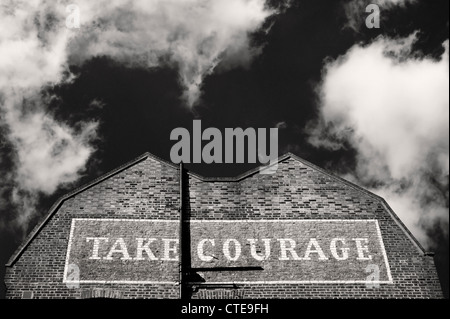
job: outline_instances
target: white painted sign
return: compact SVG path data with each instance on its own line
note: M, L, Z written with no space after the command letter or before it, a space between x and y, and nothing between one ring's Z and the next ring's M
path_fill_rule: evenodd
M208 220L192 220L187 224L190 228L190 263L200 282L222 283L363 283L367 281L368 275L366 269L376 267L378 276L372 283L392 283L387 256L384 247L379 226L377 220L255 220L251 221L235 220L222 221ZM179 221L113 219L73 219L68 247L64 277L64 282L68 282L67 273L67 265L74 264L79 267L79 282L94 283L114 282L119 283L176 283L178 276L179 250L178 233Z

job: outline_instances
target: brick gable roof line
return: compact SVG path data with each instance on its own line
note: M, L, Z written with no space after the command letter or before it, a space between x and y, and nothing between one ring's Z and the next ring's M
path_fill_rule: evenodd
M345 184L350 187L371 197L379 201L382 206L387 210L396 223L421 253L425 255L435 255L431 252L427 252L407 228L383 198L365 189L342 178L332 174L321 168L303 159L292 153L288 152L269 164L261 166L243 173L235 177L204 177L198 174L191 172L185 168L187 174L203 182L239 182L260 172L260 170L268 168L290 158L294 159L309 167ZM26 239L16 250L7 262L6 267L12 267L28 246L54 214L62 205L65 201L90 188L123 171L149 158L156 160L179 171L179 166L147 152L140 156L118 167L86 184L83 185L60 197L51 207L46 215L42 218L28 235Z

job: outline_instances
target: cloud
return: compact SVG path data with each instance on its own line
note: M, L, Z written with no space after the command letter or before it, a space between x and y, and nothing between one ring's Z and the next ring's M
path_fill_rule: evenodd
M93 150L89 143L95 136L97 122L86 122L80 123L79 132L63 123L57 121L43 111L44 107L32 105L37 109L28 113L18 106L21 102L23 107L28 107L21 101L13 101L9 100L5 103L7 110L5 120L8 124L9 129L8 136L16 152L17 165L14 179L20 185L21 189L31 192L39 191L46 194L52 194L60 184L70 183L78 179L78 173L83 167ZM44 102L35 96L31 103Z
M138 0L134 1L122 0L76 1L76 6L79 10L80 28L69 28L66 24L68 18L73 18L73 6L67 11L70 0L49 1L45 0L13 0L0 3L0 135L12 150L1 154L15 163L10 172L4 163L0 168L4 172L0 187L1 192L0 209L5 211L12 202L19 213L15 221L24 228L34 213L40 194L52 194L60 187L74 182L79 179L88 160L95 150L93 146L98 126L97 120L69 124L56 119L47 107L52 97L46 97L43 93L50 86L73 81L75 76L69 73L68 65L79 65L96 56L107 56L128 67L151 68L167 64L177 68L180 82L184 88L184 100L191 108L200 97L202 80L220 64L223 69L239 66L246 66L260 50L252 46L249 34L259 29L267 18L276 13L266 5L264 0ZM104 106L101 101L93 100L86 108L100 108Z
M380 20L383 20L384 16L382 12L388 10L398 7L403 7L409 4L415 3L419 0L350 0L344 4L344 11L347 18L347 23L345 24L345 28L349 28L356 32L357 32L363 27L365 27L365 21L368 16L372 11L366 12L366 7L371 4L379 5L378 6L380 9Z
M178 1L156 0L151 1L105 0L95 1L81 0L76 3L80 19L80 29L69 29L65 26L66 20L73 13L65 11L69 1L50 2L34 0L35 1L17 1L1 6L0 34L2 58L0 62L0 70L5 75L0 78L0 88L12 76L16 78L16 84L23 86L34 86L42 84L43 79L47 81L57 81L68 62L76 64L96 56L107 56L130 66L139 67L156 67L167 61L177 66L181 82L185 88L186 103L191 106L196 102L200 94L200 86L204 77L213 71L220 61L225 66L247 65L259 51L250 44L249 34L259 29L267 18L277 12L266 5L264 0L184 0ZM33 55L37 50L41 55Z
M13 165L12 170L8 175L4 175L1 184L6 184L11 188L10 199L11 203L15 204L19 212L15 219L16 224L25 229L30 219L34 216L39 194L49 195L56 191L60 186L67 185L78 180L88 159L94 151L91 142L96 139L96 131L98 123L94 121L77 123L76 128L71 127L61 122L56 121L50 113L46 112L45 105L49 103L36 92L19 90L14 92L8 92L4 95L1 108L3 114L0 124L7 128L5 135L14 151L9 155ZM6 206L0 204L0 209Z
M8 156L13 165L2 166L1 195L0 209L10 209L13 204L19 213L14 217L15 226L19 226L25 230L30 219L34 216L39 194L51 194L59 187L77 180L93 150L90 144L95 137L96 122L77 123L77 129L57 121L47 109L48 100L41 95L41 88L68 80L63 74L66 69L67 53L66 49L70 34L67 29L58 27L60 13L51 5L42 1L17 2L4 3L0 8L0 102L2 137L3 142L13 149L8 153L2 146L2 156Z
M200 93L200 86L204 77L213 71L219 62L234 65L247 65L258 51L249 44L249 34L261 27L266 18L276 12L265 7L265 0L218 0L214 1L196 0L172 1L115 1L79 1L82 25L79 33L70 44L70 61L81 61L93 56L106 55L130 66L153 67L161 65L161 58L177 66L179 71L180 80L185 89L184 97L188 105L192 106L198 100Z
M415 56L410 50L416 38L416 33L406 38L398 39L379 38L367 46L355 45L343 56L327 64L324 70L322 83L318 89L320 100L320 120L308 127L311 145L335 150L341 148L347 143L357 151L357 170L346 177L369 188L386 199L405 223L426 246L432 244L425 232L435 224L444 225L445 232L448 233L449 123L449 78L448 41L444 42L445 51L440 60Z
M38 88L47 83L57 82L61 81L61 72L65 69L66 57L66 46L71 32L58 26L57 13L54 9L43 2L37 1L24 2L18 1L0 6L0 88L10 87L19 88Z

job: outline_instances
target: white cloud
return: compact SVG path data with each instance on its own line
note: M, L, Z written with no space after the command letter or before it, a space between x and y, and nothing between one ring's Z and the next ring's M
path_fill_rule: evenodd
M61 81L61 73L65 67L67 53L66 48L70 33L67 29L59 27L56 18L58 13L53 8L38 1L23 2L19 1L0 7L0 89L7 88L38 88L47 83L57 82Z
M3 176L2 184L8 184L12 190L10 200L17 207L19 212L15 220L16 224L26 230L29 221L34 215L39 193L49 195L56 191L60 186L69 184L78 180L88 159L94 151L91 143L96 137L97 122L81 122L76 130L63 123L57 121L44 109L47 101L43 101L37 92L16 90L12 92L5 91L1 110L3 114L0 124L7 128L7 137L14 150L12 157L14 164L11 172L7 176ZM0 205L1 209L6 205Z
M63 123L58 122L46 108L47 101L41 97L40 90L47 85L59 83L64 80L62 71L66 70L67 46L71 33L65 28L60 28L61 14L65 7L58 8L45 1L18 1L4 4L0 8L0 110L2 115L0 121L4 136L12 147L14 167L2 177L1 186L3 193L2 197L9 196L9 203L1 202L0 209L12 203L17 207L18 214L15 220L16 224L25 230L30 219L35 213L35 208L39 194L51 194L60 186L77 180L93 150L90 143L95 136L96 122L79 123L80 127L77 131ZM4 192L8 188L11 192Z
M260 27L267 17L276 13L265 6L265 0L185 0L173 1L161 0L145 1L107 0L97 1L81 0L76 3L79 9L81 26L79 30L75 29L71 30L65 27L66 15L65 9L70 1L47 2L49 1L19 1L4 5L0 12L0 51L2 55L0 62L0 88L12 77L21 86L39 85L46 81L57 81L69 58L71 63L79 63L94 56L105 55L132 66L154 67L159 65L161 57L170 57L170 61L179 67L180 80L185 88L186 103L191 106L196 102L200 94L199 87L204 77L213 70L225 54L232 65L248 64L253 56L260 51L249 45L248 34ZM50 41L44 46L43 39Z
M228 55L231 64L247 64L258 51L249 46L248 33L254 31L260 27L266 18L275 12L266 8L264 0L218 0L214 1L196 0L172 1L161 0L155 1L121 1L117 0L112 3L103 1L79 1L81 16L81 31L70 44L70 61L81 61L93 56L106 55L131 66L155 67L159 65L161 57L169 57L170 62L176 64L179 69L180 80L185 89L185 100L190 107L196 102L200 94L200 86L204 77L215 69L218 63L223 60L224 55Z
M414 34L407 38L398 40L381 38L364 47L356 45L343 56L325 67L322 84L319 89L321 104L321 117L320 124L310 127L311 141L314 145L335 149L343 145L338 143L346 141L357 150L357 167L354 178L361 184L369 186L378 185L371 190L385 197L402 219L426 245L429 244L424 231L436 222L448 224L449 124L449 79L448 40L444 45L446 49L441 59L437 61L425 57L421 58L413 57L411 53L411 47L415 39ZM447 188L445 195L440 190Z
M268 16L275 13L266 7L264 0L133 0L80 0L75 2L79 9L81 25L79 29L68 29L65 24L67 16L73 12L66 12L66 7L74 2L67 0L52 1L42 0L15 0L1 2L0 7L0 108L1 113L0 124L6 133L3 133L13 148L16 165L11 173L0 182L3 190L12 183L11 201L19 207L18 224L25 225L33 213L39 193L51 194L60 186L77 180L93 151L92 142L95 138L96 122L79 123L76 129L56 120L47 109L47 101L42 98L40 92L47 86L73 80L73 75L63 78L69 63L79 64L95 56L109 56L126 66L151 68L160 65L162 60L177 66L181 83L185 90L184 97L188 106L193 106L200 95L200 86L205 76L214 70L220 61L224 67L248 64L259 51L249 44L249 34L259 28ZM94 101L88 107L102 107L101 102Z
M82 170L93 150L89 143L95 136L96 122L81 123L80 133L76 133L74 129L56 120L44 112L44 107L34 105L42 102L38 97L34 97L32 108L36 109L30 112L22 111L29 105L20 105L22 101L13 101L10 96L4 105L7 109L5 120L9 129L9 138L16 151L17 166L14 178L23 191L40 192L47 194L52 194L60 184L70 183L78 179L78 172Z

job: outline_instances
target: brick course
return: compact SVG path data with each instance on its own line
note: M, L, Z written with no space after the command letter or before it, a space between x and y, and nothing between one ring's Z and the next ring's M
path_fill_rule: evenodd
M382 284L377 288L370 288L363 284L310 283L306 284L240 284L233 288L225 287L194 289L191 298L233 298L238 295L247 298L443 298L432 256L426 254L382 199L356 186L331 175L291 154L280 157L278 169L275 174L265 175L255 171L234 179L206 179L192 173L186 174L184 198L185 217L191 220L284 220L320 219L378 220L393 279L393 284ZM21 298L23 292L33 291L33 298L82 298L88 296L119 296L123 298L180 298L179 286L175 284L156 284L80 283L80 289L69 289L63 281L63 277L71 223L74 218L179 220L180 192L180 176L178 168L149 154L145 155L93 183L72 192L51 209L51 214L29 234L32 240L20 247L7 266L5 278L7 289L7 298ZM167 276L176 280L178 275L176 267L167 268Z

